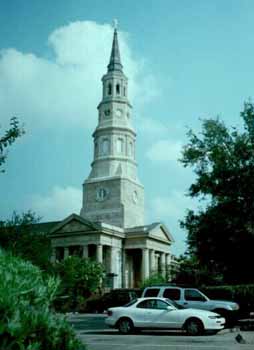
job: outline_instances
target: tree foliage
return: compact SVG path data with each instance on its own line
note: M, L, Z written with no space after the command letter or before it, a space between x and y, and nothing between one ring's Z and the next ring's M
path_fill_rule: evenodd
M83 304L88 297L99 288L101 287L102 280L104 276L104 270L103 265L91 259L81 258L77 256L71 256L64 260L65 261L60 262L55 265L55 270L61 280L61 294L64 295L69 296L68 305L66 305L67 309L72 310L79 308L79 304Z
M13 211L12 217L8 220L0 222L0 246L14 255L19 256L26 260L28 260L43 270L47 270L47 271L51 269L50 259L51 253L51 247L50 240L47 234L38 232L35 231L35 225L40 221L40 217L36 216L36 214L30 211L29 211L20 215Z
M143 289L147 287L152 286L157 284L166 283L167 281L166 277L159 273L153 273L152 275L144 280L140 286L141 289Z
M67 322L62 316L54 314L51 310L51 305L59 285L59 280L53 277L45 278L39 269L30 263L5 253L0 250L0 342L0 350L12 350L16 349L25 350L76 350L83 349L82 345L76 338L73 330Z
M235 128L228 128L219 118L203 120L200 135L195 134L191 129L188 133L189 143L184 147L181 161L185 167L192 167L196 175L196 179L189 189L189 196L205 200L205 207L195 212L190 209L180 225L188 231L188 251L191 256L196 258L198 262L212 274L222 273L224 280L232 283L254 281L254 273L250 270L252 253L254 244L254 122L254 105L250 102L246 102L241 116L245 127L242 131Z
M19 121L16 117L12 117L10 123L10 127L9 129L5 131L4 135L0 136L0 169L5 162L7 157L9 147L14 143L16 139L24 134L24 130L20 125ZM0 170L0 172L4 172L4 170Z

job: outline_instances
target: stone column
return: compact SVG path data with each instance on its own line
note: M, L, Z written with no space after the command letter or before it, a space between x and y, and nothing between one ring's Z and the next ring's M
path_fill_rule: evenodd
M156 271L155 262L155 251L154 249L150 249L149 251L150 259L149 258L150 262L150 275L155 273L156 272L155 269Z
M126 274L126 254L125 249L122 249L122 288L127 288L128 286L127 287Z
M161 253L161 272L163 277L165 277L166 273L166 255L165 253Z
M143 248L142 251L142 277L143 281L147 278L149 277L149 250L147 248Z
M56 261L56 248L52 248L52 252L51 257L50 259L51 263L55 263Z
M83 248L82 257L84 258L88 258L88 245L84 245Z
M96 254L96 258L97 262L102 263L103 263L103 248L102 244L98 244L97 247Z
M69 257L69 247L64 247L64 260Z
M169 253L167 253L166 256L166 274L168 278L169 282L171 279L171 267L170 265L171 261L171 257Z

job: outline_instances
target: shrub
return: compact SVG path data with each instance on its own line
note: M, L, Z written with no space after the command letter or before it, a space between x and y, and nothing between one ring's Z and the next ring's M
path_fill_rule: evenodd
M158 284L165 283L167 282L167 280L164 276L160 275L162 274L154 273L149 278L145 279L141 285L140 284L140 288L144 288L143 289L150 286Z
M66 303L61 310L68 311L79 310L79 306L83 309L84 301L89 297L101 286L101 282L104 275L104 269L102 264L96 262L90 259L81 258L76 256L72 256L59 263L55 265L55 269L56 273L60 276L61 280L61 294L69 297Z
M30 263L7 254L0 250L0 331L1 335L0 340L0 349L3 350L65 350L73 350L84 349L84 346L76 338L73 330L64 318L54 314L50 308L52 302L59 284L59 280L53 277L43 278L41 271Z

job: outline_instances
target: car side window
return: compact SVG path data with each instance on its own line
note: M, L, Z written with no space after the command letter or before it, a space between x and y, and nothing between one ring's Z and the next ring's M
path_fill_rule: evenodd
M156 300L156 301L155 305L156 309L161 309L166 310L169 305L163 301L161 300Z
M146 300L142 301L136 306L137 308L150 309L154 309L155 307L155 300Z
M180 289L174 288L167 288L164 290L163 297L166 298L167 298L171 300L180 300Z
M158 296L160 289L158 288L149 288L151 289L147 289L144 294L144 297L154 297Z
M184 292L185 300L190 301L206 301L205 297L198 291L193 289L186 289Z

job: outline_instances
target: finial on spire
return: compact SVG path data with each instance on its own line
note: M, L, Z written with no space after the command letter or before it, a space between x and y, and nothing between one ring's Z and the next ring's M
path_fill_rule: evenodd
M108 67L108 71L122 71L122 66L120 56L120 50L119 52L117 29L118 23L117 19L114 19L113 21L114 31L112 48L111 52L110 61Z
M117 19L113 19L113 26L114 30L117 30L118 26L118 20Z

